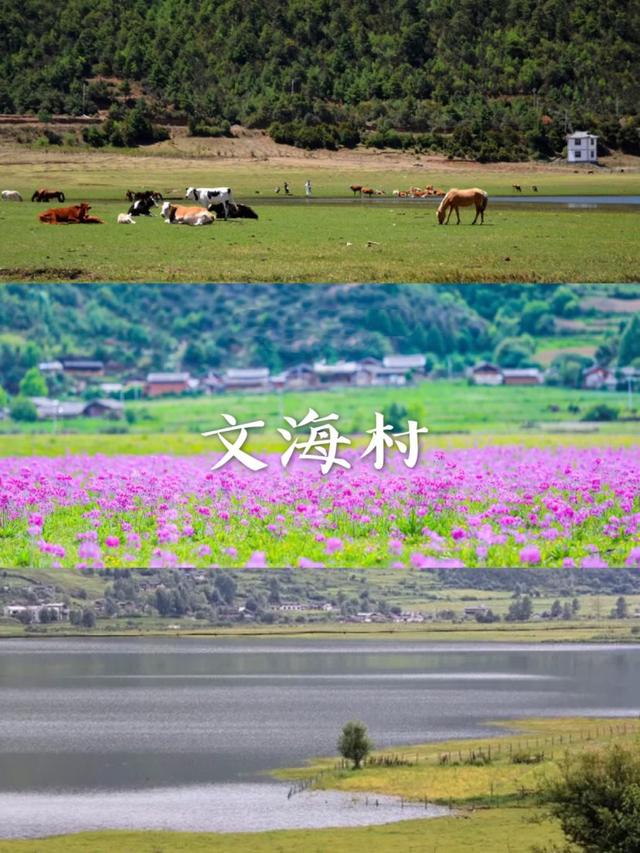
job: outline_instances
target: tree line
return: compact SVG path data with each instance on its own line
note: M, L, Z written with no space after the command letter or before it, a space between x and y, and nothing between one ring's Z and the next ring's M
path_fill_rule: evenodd
M584 128L600 133L602 144L640 154L640 84L635 64L640 47L640 8L633 0L574 0L505 0L501 3L478 4L471 0L291 0L287 4L269 0L124 0L5 0L0 26L0 112L91 114L100 109L115 110L107 135L88 133L91 144L136 144L135 123L141 128L140 143L154 138L141 116L149 108L157 120L187 121L193 132L224 132L232 122L270 130L273 136L303 147L367 144L435 150L487 160L512 160L530 156L549 157L562 151L566 130ZM127 123L126 110L139 109L134 121Z

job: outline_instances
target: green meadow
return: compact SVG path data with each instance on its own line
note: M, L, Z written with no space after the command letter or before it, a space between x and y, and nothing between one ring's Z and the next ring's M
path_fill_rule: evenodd
M340 415L339 429L357 445L365 440L364 432L373 426L375 412L398 403L431 431L424 439L424 446L459 447L503 443L566 445L631 444L638 440L640 429L634 395L630 412L626 393L589 391L541 386L474 386L462 381L443 380L399 388L379 387L334 389L323 391L181 397L125 402L133 417L132 424L88 418L72 419L64 422L42 421L34 423L0 422L0 455L54 455L65 452L138 453L173 453L182 455L217 451L216 439L202 437L200 433L220 427L223 413L233 414L239 421L263 419L266 426L248 439L254 449L278 451L284 445L276 431L285 415L301 419L312 406L321 416L334 412ZM604 403L619 409L620 419L612 422L593 422L580 420L593 406Z
M92 227L43 225L36 216L49 206L29 202L0 204L3 245L0 255L0 279L52 281L235 282L548 282L631 282L640 279L640 244L637 238L638 213L630 208L577 209L489 205L483 227L471 226L472 212L463 209L461 226L437 226L434 200L406 203L389 197L382 203L329 204L317 201L322 197L353 198L348 185L356 180L385 188L387 193L413 185L481 185L491 194L512 195L511 182L538 185L540 193L558 194L639 193L640 179L635 173L579 174L550 170L544 173L494 172L467 168L462 174L421 170L347 172L315 167L311 157L308 171L289 171L260 162L255 165L199 160L187 167L180 159L168 161L160 157L61 153L54 161L0 164L0 184L21 191L27 200L38 185L63 189L67 205L86 200L105 225ZM117 213L126 211L125 189L153 188L180 200L187 185L202 186L228 185L259 212L259 220L220 221L206 228L168 227L157 214L149 219L143 217L133 226L117 226ZM299 204L305 178L312 178L315 199ZM297 195L288 201L273 191L287 179Z

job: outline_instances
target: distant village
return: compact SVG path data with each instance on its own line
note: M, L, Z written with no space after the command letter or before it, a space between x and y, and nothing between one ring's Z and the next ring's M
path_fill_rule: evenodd
M551 605L536 607L535 597L514 592L507 612L500 615L478 600L452 601L446 593L430 596L432 600L420 609L407 609L389 599L375 599L365 587L357 596L340 592L324 593L309 591L296 597L272 575L247 581L241 591L233 572L206 570L148 570L134 573L129 570L102 570L105 583L103 595L89 598L84 587L66 591L49 582L40 583L15 573L4 572L0 580L0 610L5 624L12 621L32 630L40 630L47 625L62 623L88 628L99 626L107 631L124 623L129 627L160 621L165 629L179 628L190 622L219 626L253 623L264 624L336 623L345 624L412 624L473 621L481 623L578 619L580 608L579 598L556 599ZM619 596L613 609L597 616L616 618L640 618L640 607L630 609L624 596Z
M466 379L472 384L488 386L510 385L529 386L557 381L553 367L546 370L536 367L504 368L487 361L482 361L459 373L428 369L426 356L422 354L388 355L381 359L367 357L357 361L340 360L333 363L322 361L294 365L280 372L272 372L268 367L258 366L249 368L231 367L219 370L209 370L206 376L196 377L185 371L166 371L150 372L144 377L122 378L126 371L122 365L108 364L98 360L76 357L39 363L40 374L53 380L63 379L69 394L77 396L60 400L47 397L30 397L40 420L92 417L118 420L124 417L124 400L184 395L302 391L336 387L403 386L447 378ZM615 371L605 366L595 364L582 372L582 388L596 390L626 390L629 384L640 382L640 370L630 367Z

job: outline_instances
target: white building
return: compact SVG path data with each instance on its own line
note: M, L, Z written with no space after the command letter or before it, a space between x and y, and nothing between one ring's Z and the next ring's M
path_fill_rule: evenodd
M597 160L597 136L584 131L576 131L566 137L567 141L567 159L569 163L595 163Z

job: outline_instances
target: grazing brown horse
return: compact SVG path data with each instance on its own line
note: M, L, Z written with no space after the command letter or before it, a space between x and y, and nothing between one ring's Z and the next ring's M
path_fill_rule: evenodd
M55 198L62 204L65 200L65 196L62 191L43 189L37 189L31 197L31 201L43 202L47 202Z
M67 224L71 223L86 224L102 224L102 221L96 217L87 215L91 208L89 204L83 202L79 205L72 206L64 208L51 208L40 214L38 218L41 222L49 224Z
M363 186L358 184L351 184L350 188L354 195L354 197L357 195L362 195L362 192Z
M484 220L484 212L488 203L488 195L484 190L477 188L462 189L452 188L446 194L442 200L437 210L437 217L439 224L443 224L448 211L446 222L448 224L452 211L455 211L457 219L457 224L460 224L459 207L463 207L475 205L476 215L472 224L475 224L479 216L482 224Z

